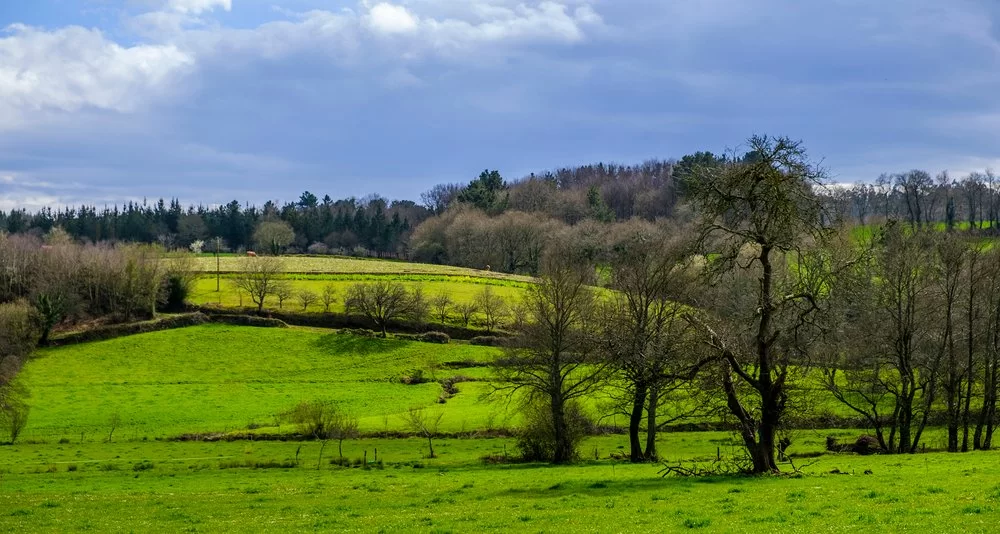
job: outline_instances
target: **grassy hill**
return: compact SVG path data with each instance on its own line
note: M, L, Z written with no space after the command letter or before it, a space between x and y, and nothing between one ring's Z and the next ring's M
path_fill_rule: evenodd
M126 438L168 437L195 432L225 432L263 426L263 430L280 431L276 416L301 401L331 400L359 417L362 431L405 430L400 415L412 407L428 407L431 411L448 410L441 429L450 432L484 427L491 415L498 425L503 419L502 409L479 401L486 384L472 382L458 384L459 393L445 404L437 403L443 388L436 381L409 386L400 380L420 371L428 377L483 376L483 367L463 368L459 362L488 362L497 356L499 349L452 343L441 345L392 339L374 339L307 329L265 329L219 325L202 326L163 331L98 342L43 350L24 369L21 379L31 392L33 409L25 439L55 439L108 433L110 416L119 413L122 423L118 431Z

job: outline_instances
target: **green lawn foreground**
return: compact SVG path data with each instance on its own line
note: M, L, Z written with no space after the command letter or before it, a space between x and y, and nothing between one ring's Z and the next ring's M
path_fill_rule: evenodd
M371 469L335 467L326 462L316 470L318 443L247 442L215 443L142 442L102 444L20 445L0 449L0 531L64 532L71 530L165 532L232 531L451 532L492 531L611 532L995 532L1000 515L1000 454L994 452L953 455L943 453L897 456L828 455L806 468L806 476L661 478L656 467L604 460L565 467L535 465L486 465L476 459L480 453L501 450L503 440L447 440L438 444L442 458L427 461L421 439L347 443L344 453L358 459L364 447L370 461L377 446L383 466ZM242 468L272 458L290 462L300 452L298 467ZM584 445L611 446L610 438L593 438ZM336 457L336 445L326 447L326 458Z

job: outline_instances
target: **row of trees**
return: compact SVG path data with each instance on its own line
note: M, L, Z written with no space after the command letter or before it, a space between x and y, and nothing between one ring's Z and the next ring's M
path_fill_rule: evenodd
M489 285L485 285L472 302L455 303L446 293L427 298L419 286L409 289L400 282L387 279L381 279L369 282L360 282L349 286L343 299L345 313L366 317L385 337L392 322L400 320L422 323L433 317L444 323L454 314L458 316L467 328L475 318L491 333L511 318L511 310L504 300L493 292ZM256 307L258 313L263 312L268 302L276 300L280 310L286 301L295 298L305 311L314 303L321 302L327 314L339 298L336 288L331 284L326 285L319 294L307 289L295 291L290 280L285 278L283 261L277 257L256 257L243 259L241 268L232 281L237 291L248 296Z
M55 231L46 236L51 245L33 236L0 234L0 420L14 440L27 419L26 391L17 384L16 377L23 363L37 345L47 343L51 330L61 323L94 320L105 322L133 321L152 317L157 308L182 306L192 279L188 271L179 264L172 268L163 264L159 248L143 245L96 246L71 244Z
M33 214L24 210L0 211L0 232L34 234L40 236L57 227L78 242L110 242L157 243L167 248L185 248L196 242L219 240L226 250L245 250L260 246L267 250L276 244L268 238L275 235L275 223L279 223L280 250L290 247L291 251L324 253L329 250L352 251L357 248L376 254L405 254L407 240L412 228L431 214L428 210L410 201L390 201L376 196L359 200L353 198L335 201L328 196L321 199L306 191L297 202L280 205L270 201L260 207L233 202L212 208L202 206L183 208L176 199L166 204L162 199L152 204L130 202L124 205L99 210L91 205L57 210L45 209ZM291 232L286 238L285 228Z
M589 288L594 275L592 255L572 246L547 248L542 265L542 282L528 294L508 356L495 364L501 391L520 391L545 408L529 428L543 427L549 459L560 462L572 459L579 399L614 386L623 412L629 415L631 459L641 461L656 458L655 439L660 412L676 416L692 406L715 410L733 425L745 446L749 471L760 473L778 471L781 432L790 428L793 416L812 415L807 384L821 385L868 423L884 453L916 452L927 424L946 424L949 451L989 448L995 428L1000 327L1000 253L981 241L924 227L891 222L875 230L831 226L823 172L810 163L798 142L757 136L749 141L755 156L697 168L688 194L699 216L690 228L667 230L634 222L614 229L597 255L610 274L611 295L599 295ZM644 451L640 439L641 430L648 432Z
M832 188L826 198L830 212L833 216L843 219L852 218L863 225L871 221L904 220L913 225L925 225L943 222L950 231L961 224L971 231L991 229L1000 224L1000 180L991 170L971 173L959 179L952 178L946 171L934 177L922 170L912 170L907 172L881 175L872 183L859 183L852 186Z

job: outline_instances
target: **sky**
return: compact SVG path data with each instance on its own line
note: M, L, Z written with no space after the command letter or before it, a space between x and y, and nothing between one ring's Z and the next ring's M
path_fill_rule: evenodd
M638 163L651 158L668 159L701 150L734 151L752 134L785 135L799 140L837 182L872 181L879 175L917 168L954 177L1000 165L1000 2L955 0L829 0L821 2L794 0L293 0L0 0L0 209L111 203L148 198L179 198L184 204L296 200L303 190L338 198L376 193L392 199L414 199L437 182L468 182L485 168L498 169L508 179L563 166L597 162Z

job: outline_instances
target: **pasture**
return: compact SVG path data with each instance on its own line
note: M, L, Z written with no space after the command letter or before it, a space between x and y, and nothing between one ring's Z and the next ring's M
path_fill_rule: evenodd
M656 466L630 464L605 459L568 467L485 465L479 457L502 450L503 440L450 440L439 443L440 459L422 459L422 439L349 442L344 452L354 460L379 448L381 464L349 468L323 464L316 469L318 443L274 442L193 443L153 442L22 445L0 448L0 529L60 532L69 530L222 531L466 532L473 531L676 532L693 530L704 532L888 532L994 532L1000 504L1000 456L994 452L965 455L932 454L909 456L823 456L801 477L760 477L660 478ZM712 435L671 434L663 447L681 454L710 454ZM584 447L613 448L616 438L591 438Z
M291 273L334 274L379 275L425 275L458 276L529 282L533 279L528 277L489 271L482 269L474 269L444 265L416 263L394 260L336 256L309 256L295 255L281 258L284 272ZM193 267L197 272L214 273L218 269L224 273L240 272L247 257L230 255L220 256L217 261L212 254L203 254L192 258Z
M446 293L454 305L473 302L485 286L490 286L494 294L511 303L519 301L528 283L497 278L480 278L464 276L420 275L336 275L294 274L286 276L294 292L310 291L320 296L326 286L332 286L336 292L336 300L330 308L330 312L344 312L343 300L350 286L357 283L387 278L400 283L409 290L420 289L427 300L431 300L438 295ZM241 294L233 283L233 275L224 275L218 285L215 276L199 277L196 281L188 301L198 305L215 305L227 307L253 306L249 296ZM319 301L309 304L306 309L293 297L280 305L280 309L291 311L305 311L313 313L325 312L325 305ZM279 302L274 295L267 297L266 308L279 309ZM448 314L448 320L458 324L460 317L456 311L450 310ZM436 314L432 308L432 320L437 320Z
M499 424L505 415L478 397L485 392L484 383L458 383L459 393L443 405L438 402L443 390L437 381L408 385L401 380L420 371L430 378L483 375L483 367L462 367L487 363L499 354L499 349L454 343L441 345L391 339L373 339L311 329L265 329L216 325L203 325L39 351L39 355L25 367L21 379L31 392L32 414L23 438L54 440L107 433L108 421L115 413L121 417L120 436L131 439L169 437L191 432L223 432L243 430L282 431L276 417L301 401L332 400L360 418L361 431L404 430L399 416L413 406L449 411L441 426L445 432L484 427L491 420Z
M850 441L862 430L801 430L793 432L791 451L802 476L662 478L657 465L632 465L622 460L628 437L618 434L589 437L581 446L582 462L569 467L503 463L516 452L513 438L491 437L490 430L517 424L517 406L484 400L490 372L481 366L500 354L499 349L456 343L441 345L393 339L371 339L314 328L265 329L212 324L42 350L26 367L20 378L32 393L30 423L17 444L0 447L0 530L64 531L68 530L215 531L318 530L451 532L493 530L616 532L684 531L725 532L852 532L870 530L925 532L960 527L962 531L989 532L1000 518L1000 454L995 452L866 457L824 453L826 435ZM336 466L337 445L312 441L280 441L264 438L296 431L276 416L302 400L331 400L358 416L363 438L344 441L343 452L351 467ZM660 450L667 459L705 462L738 454L739 448L730 432L668 432L660 434ZM412 406L443 414L435 459L428 459L426 439L392 437L408 429L401 416ZM458 383L459 393L440 404L442 387L435 381L410 386L401 379L419 372L435 378L463 375L478 381ZM179 435L191 433L249 433L251 438L234 441L176 441ZM932 448L943 444L943 431L933 428L927 442ZM109 442L111 416L121 418Z

